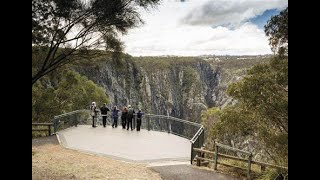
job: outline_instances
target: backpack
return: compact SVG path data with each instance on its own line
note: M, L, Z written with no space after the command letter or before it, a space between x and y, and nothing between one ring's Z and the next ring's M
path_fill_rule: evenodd
M129 108L128 111L128 117L133 117L133 110L134 112L133 108Z

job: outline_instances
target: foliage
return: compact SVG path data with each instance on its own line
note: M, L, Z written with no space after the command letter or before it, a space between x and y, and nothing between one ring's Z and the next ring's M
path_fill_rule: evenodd
M88 1L76 0L70 0L66 1L60 0L32 0L32 46L45 46L45 56L41 59L39 69L33 70L32 77L32 85L40 78L65 64L70 62L70 57L75 56L88 56L86 49L99 49L104 48L113 52L116 59L122 50L122 44L118 35L127 33L129 29L137 26L143 23L138 12L139 7L145 8L154 7L160 0L92 0Z
M288 55L288 6L287 8L280 12L280 14L272 17L271 18L267 23L265 26L265 32L268 37L269 35L269 42L274 52L281 56Z
M263 152L263 158L278 164L286 164L288 156L288 73L288 63L287 59L281 59L275 58L268 64L257 65L248 71L248 75L242 80L236 83L230 85L227 92L239 102L236 105L227 107L221 111L217 111L208 116L202 116L206 119L205 123L214 117L216 123L207 125L210 138L231 146L242 149L253 150L248 148L253 145L255 154Z
M190 67L184 67L183 70L183 76L182 83L183 91L187 93L191 90L192 86L196 81L197 83L196 79L196 75L198 73L193 69Z
M65 70L60 73L43 79L35 84L32 88L32 121L43 122L48 122L56 115L75 110L80 109L88 108L88 107L92 101L96 101L98 105L104 103L108 103L108 98L103 88L98 86L92 81L86 78L71 70Z
M259 180L267 180L274 179L276 180L279 175L281 176L281 174L283 178L284 177L288 175L288 172L283 170L271 169L266 169L266 171L265 171L258 177L256 178ZM287 178L288 177L284 178L287 179ZM281 179L280 177L279 179Z
M216 120L215 125L209 125L210 137L241 149L250 148L250 145L256 156L259 154L263 158L278 164L286 166L288 162L288 61L287 54L283 54L283 51L277 51L279 54L266 64L259 64L248 70L248 74L241 81L231 84L228 88L227 93L237 100L237 104L226 108L218 112L212 113ZM272 48L287 48L288 38L287 29L288 7L278 15L271 18L265 28L265 32L269 38Z
M170 57L161 57L159 56L151 57L145 56L147 57L135 57L134 60L137 65L141 67L148 72L154 72L155 68L159 70L164 70L172 68L179 66L189 66L196 65L199 61L203 61L201 59L194 57L178 57L174 56Z

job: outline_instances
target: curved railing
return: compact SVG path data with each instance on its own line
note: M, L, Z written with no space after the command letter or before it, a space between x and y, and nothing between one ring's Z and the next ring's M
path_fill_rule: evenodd
M201 124L169 116L149 114L144 114L142 118L141 129L146 129L148 130L165 132L180 136L187 139L191 141L191 164L196 154L193 150L193 148L201 148L204 143L204 129ZM78 110L62 114L54 117L53 122L54 129L54 133L58 132L57 131L81 124L92 124L92 118L90 115L90 110ZM107 114L107 125L112 125L112 120L111 115ZM102 116L99 113L96 124L102 125ZM136 115L135 114L132 123L134 130L136 127ZM118 125L121 129L121 113L119 113Z

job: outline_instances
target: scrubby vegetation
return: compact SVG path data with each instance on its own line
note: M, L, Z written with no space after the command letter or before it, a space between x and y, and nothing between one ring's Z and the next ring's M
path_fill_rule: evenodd
M217 141L237 148L251 151L254 155L254 159L284 166L288 166L288 57L286 56L287 48L287 40L281 40L280 46L286 49L286 51L279 51L283 54L278 54L272 58L269 62L257 65L247 71L247 75L241 80L230 85L227 90L228 94L238 102L234 105L222 109L218 108L213 108L202 114L203 123L207 130L207 142ZM271 170L265 173L261 178L268 178L273 177L278 173ZM284 35L271 38L274 42L277 37L281 38L288 36ZM279 16L288 17L281 12ZM274 26L267 25L266 28ZM280 33L287 33L287 31L283 31ZM268 23L275 23L273 20ZM287 9L283 11L288 13ZM274 47L272 49L280 49Z

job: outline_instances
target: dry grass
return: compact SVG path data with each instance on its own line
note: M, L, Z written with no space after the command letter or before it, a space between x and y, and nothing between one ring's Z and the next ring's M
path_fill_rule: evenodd
M32 179L48 179L52 180L57 179L115 179L132 180L137 179L141 180L145 179L152 180L156 180L161 179L160 175L148 168L144 165L140 164L124 162L116 160L110 158L87 154L79 152L74 150L66 149L56 144L46 144L38 146L32 146Z

